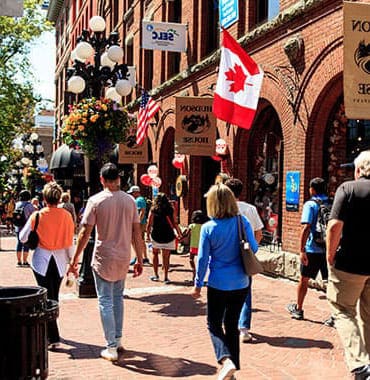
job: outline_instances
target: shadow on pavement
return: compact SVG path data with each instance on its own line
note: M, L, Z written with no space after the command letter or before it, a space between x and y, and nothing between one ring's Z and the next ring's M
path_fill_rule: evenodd
M202 375L211 375L215 374L217 370L216 367L210 365L181 358L173 358L153 353L144 352L129 350L125 350L119 357L118 361L115 364L128 370L135 372L152 376L167 377L184 377Z
M95 359L100 357L100 351L102 350L102 346L98 346L96 345L79 342L62 338L61 340L62 344L70 346L69 348L59 347L52 351L57 352L69 354L72 359Z
M149 304L158 306L163 305L160 309L152 310L150 311L153 312L160 313L170 317L189 317L202 315L206 315L206 304L198 300L196 301L188 294L170 294L162 294L145 296L141 297L135 297L131 296L130 299L135 300Z
M311 348L315 347L323 349L332 349L334 345L330 342L322 340L307 339L295 337L284 336L274 337L266 336L254 333L252 333L253 338L254 339L247 344L253 344L266 343L272 346L280 347L299 348Z

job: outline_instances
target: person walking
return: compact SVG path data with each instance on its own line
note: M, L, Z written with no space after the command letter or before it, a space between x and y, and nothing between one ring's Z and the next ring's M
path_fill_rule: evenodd
M19 193L19 201L15 205L14 215L18 216L16 221L14 222L16 235L17 239L16 249L17 263L17 267L30 267L28 261L29 247L20 241L19 233L23 228L29 218L35 210L34 206L30 202L31 198L31 194L28 190L24 190Z
M61 202L59 206L60 208L64 208L66 210L71 214L74 224L76 225L77 221L77 217L74 205L71 201L71 197L69 193L67 192L63 192L61 198Z
M62 193L62 189L56 182L49 182L44 187L42 192L46 206L39 211L33 213L20 233L20 240L24 243L27 241L30 231L34 229L37 217L38 219L37 232L39 239L39 243L33 254L31 266L38 285L46 288L48 298L59 302L59 292L61 283L64 275L65 275L70 258L73 253L73 246L74 224L71 216L66 210L58 208ZM48 322L47 330L48 330L49 349L56 349L60 344L60 336L56 319Z
M240 214L245 216L249 221L254 232L254 236L258 244L261 241L262 237L263 222L262 221L255 206L248 203L240 200L239 198L243 188L243 184L241 180L236 178L231 178L225 181L225 185L229 187L235 196ZM252 277L250 277L250 289L243 305L239 320L239 324L240 336L243 343L248 342L252 340L252 336L250 333L252 314Z
M249 289L249 277L245 274L240 255L240 243L238 231L238 207L232 191L226 186L220 183L211 187L207 194L207 213L211 220L202 225L201 229L195 283L194 287L191 293L192 297L196 299L200 297L205 275L209 267L207 298L207 324L218 363L222 365L218 375L218 380L231 379L235 371L240 368L240 347L238 323L241 310ZM242 216L245 231L251 250L255 253L258 248L251 226L246 217Z
M192 214L191 219L191 223L188 227L190 237L189 260L193 275L192 281L194 282L195 278L196 269L195 258L197 256L199 248L200 230L202 225L210 219L204 214L202 210L195 210Z
M370 205L370 149L360 153L354 161L355 169L354 180L345 182L339 186L336 192L327 230L327 258L329 266L329 278L327 296L335 320L335 324L344 348L346 362L355 379L360 380L370 379L370 260L368 248L368 244Z
M323 280L327 280L328 276L328 271L325 254L326 252L324 244L320 244L316 242L315 238L317 221L318 217L320 204L328 204L328 197L326 194L326 184L324 179L317 177L311 180L309 186L309 192L311 197L308 201L304 203L301 219L300 248L300 277L297 289L297 302L288 304L287 309L293 319L302 320L304 317L303 303L307 293L308 287L309 279L315 279L319 271Z
M88 242L91 233L95 225L96 239L92 260L92 266L104 334L106 342L106 348L101 351L101 357L107 360L114 361L118 359L118 350L122 349L122 342L123 310L124 306L123 301L124 282L129 269L132 242L137 259L134 269L134 278L142 273L142 250L143 244L141 234L140 223L134 199L129 195L120 189L119 169L113 163L107 163L101 168L100 179L103 186L103 190L89 198L81 222L81 229L78 236L76 249L68 271L78 277L78 265L80 257Z
M15 201L13 195L10 195L10 196L8 200L5 205L6 219L7 234L11 234L14 232L13 215L15 208Z
M131 186L127 193L132 195L135 199L135 203L139 214L140 224L142 235L143 243L144 245L142 250L144 255L143 258L143 264L150 264L149 260L147 256L145 241L145 234L147 221L147 217L146 210L147 206L145 198L141 195L140 187L135 185ZM135 257L132 261L131 259L130 265L132 265L136 263Z
M159 268L159 252L162 251L162 266L164 273L164 283L169 285L170 281L168 275L170 264L170 256L171 250L175 250L176 246L175 238L176 240L175 230L179 238L182 235L179 227L174 218L174 211L167 196L163 193L158 193L154 200L149 213L146 233L147 241L152 242L153 252L153 266L154 276L149 277L153 281L159 281L159 276L158 272Z

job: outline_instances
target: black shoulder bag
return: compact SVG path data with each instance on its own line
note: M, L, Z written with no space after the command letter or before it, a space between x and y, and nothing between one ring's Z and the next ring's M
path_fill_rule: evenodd
M24 244L28 247L33 250L37 248L39 241L39 237L37 233L37 229L39 221L39 214L40 213L36 212L36 217L34 229L30 231L27 242Z

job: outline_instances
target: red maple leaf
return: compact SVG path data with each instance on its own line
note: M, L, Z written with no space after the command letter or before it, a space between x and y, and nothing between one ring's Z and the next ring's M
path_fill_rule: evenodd
M226 78L228 81L232 81L233 82L230 86L230 90L228 91L238 93L236 92L242 91L244 90L245 82L247 77L244 73L241 66L237 64L234 64L234 67L225 72Z

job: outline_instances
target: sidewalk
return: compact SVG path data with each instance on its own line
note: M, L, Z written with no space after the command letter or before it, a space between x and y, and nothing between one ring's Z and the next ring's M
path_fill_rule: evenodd
M190 284L184 281L191 278L187 256L173 255L171 259L172 268L170 274L171 284L154 283L149 280L152 270L145 266L143 276L134 279L129 273L126 283L123 343L125 350L115 364L99 358L99 353L104 345L104 341L96 299L78 299L70 288L63 287L61 294L59 326L62 338L62 347L54 352L49 352L49 379L99 379L103 380L166 379L217 379L217 365L206 326L206 288L202 292L202 298L196 302L189 296ZM241 371L236 373L237 380L258 379L304 380L350 379L344 361L342 348L335 329L324 326L322 322L330 315L329 309L324 293L309 289L305 304L305 315L307 319L303 321L292 320L285 310L286 304L295 299L296 284L282 279L274 279L260 275L255 278L253 283L254 311L252 323L253 343L241 344ZM2 237L0 248L0 286L28 286L36 284L31 269L15 267L15 237Z

